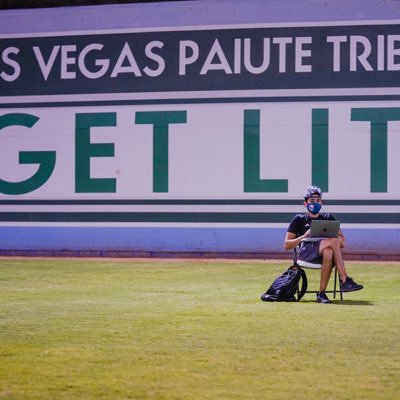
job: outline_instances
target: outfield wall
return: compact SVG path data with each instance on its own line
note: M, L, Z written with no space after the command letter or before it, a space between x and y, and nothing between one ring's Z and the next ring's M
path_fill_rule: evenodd
M400 1L231 1L217 0L0 11L0 250L7 253L30 252L82 252L138 254L236 254L254 256L281 253L286 228L294 213L303 212L302 197L306 186L317 183L324 191L325 209L342 221L349 254L400 257L400 7Z

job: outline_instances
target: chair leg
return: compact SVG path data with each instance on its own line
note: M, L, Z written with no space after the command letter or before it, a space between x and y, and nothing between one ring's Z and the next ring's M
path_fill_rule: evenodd
M334 299L336 299L336 292L339 291L340 295L340 300L343 301L343 294L340 288L340 283L338 273L338 271L336 267L333 268L335 268L334 283ZM337 286L339 283L339 289L338 291Z
M336 299L337 283L337 270L335 266L334 269L335 267L334 282L334 299Z

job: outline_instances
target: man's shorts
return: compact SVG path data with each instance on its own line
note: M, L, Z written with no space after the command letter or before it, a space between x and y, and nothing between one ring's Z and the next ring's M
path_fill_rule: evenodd
M312 242L302 242L300 246L298 255L298 259L306 262L312 264L322 264L322 255L319 254L319 250L321 241L316 241Z

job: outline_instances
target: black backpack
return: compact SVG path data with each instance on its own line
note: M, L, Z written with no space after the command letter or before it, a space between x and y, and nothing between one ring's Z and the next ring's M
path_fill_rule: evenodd
M304 295L307 289L307 278L304 270L297 266L291 266L288 270L284 271L280 276L276 278L272 284L265 293L261 295L261 301L284 301L288 302L293 301L299 301ZM301 289L298 287L301 279Z

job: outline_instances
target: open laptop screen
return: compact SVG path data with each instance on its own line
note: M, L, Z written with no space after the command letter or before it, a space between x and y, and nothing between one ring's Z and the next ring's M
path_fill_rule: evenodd
M337 237L340 227L340 221L334 220L312 220L310 231L310 236L304 241L311 241L320 240L326 238Z

